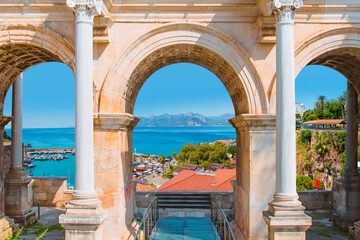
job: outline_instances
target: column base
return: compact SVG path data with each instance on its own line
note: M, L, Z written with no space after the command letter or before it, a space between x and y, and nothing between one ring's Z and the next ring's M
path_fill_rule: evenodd
M355 221L354 227L350 228L350 232L353 236L354 240L360 240L360 221L356 222Z
M284 195L275 195L273 202L269 203L269 210L263 212L264 219L268 226L268 240L282 240L295 239L299 240L306 239L306 235L305 234L307 230L312 224L312 219L310 216L306 215L304 211L305 209L298 200L297 193L295 197L295 195L288 196Z
M12 169L6 176L5 181L5 214L9 217L14 219L16 223L22 226L26 226L31 224L35 222L36 218L36 212L31 209L31 203L32 199L29 197L28 190L28 186L31 180L25 172L21 169Z
M89 239L94 240L102 240L102 228L101 226L107 216L102 212L101 202L95 198L88 199L84 198L81 199L75 199L71 201L66 207L67 209L65 214L60 215L59 219L59 223L64 227L65 231L65 239L68 240Z
M15 224L14 220L10 218L5 215L4 214L1 218L0 216L0 239L4 239L9 238L13 235L13 233L17 232L19 229L19 228L18 224Z
M341 199L334 199L334 201L337 201L339 206L335 209L332 218L333 222L347 231L349 230L349 227L353 226L355 222L360 220L360 201L359 203L360 195L360 175L354 175L352 176L348 176L344 179L337 180L334 184L334 196L339 196Z

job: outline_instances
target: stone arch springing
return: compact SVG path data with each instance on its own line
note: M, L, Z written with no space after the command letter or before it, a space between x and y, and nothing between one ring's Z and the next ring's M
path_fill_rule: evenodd
M249 113L267 113L267 98L261 81L254 66L245 51L226 35L215 30L198 24L180 23L166 25L155 29L144 35L128 48L117 60L109 72L100 91L99 108L99 112L105 113L124 112L132 114L137 95L141 87L151 74L163 67L175 63L185 62L197 64L206 68L218 76L226 88L233 102L236 114Z
M17 77L28 68L37 64L48 62L61 62L69 66L74 72L75 68L75 51L73 46L65 39L59 35L51 31L36 27L27 25L25 26L18 25L14 26L11 26L1 29L0 34L0 86L0 101L1 105L0 110L2 114L3 108L3 104L8 90Z

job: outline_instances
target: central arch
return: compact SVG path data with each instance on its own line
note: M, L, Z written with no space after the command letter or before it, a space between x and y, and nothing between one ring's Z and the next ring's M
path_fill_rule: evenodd
M131 220L133 216L133 198L131 166L132 160L132 130L139 120L133 116L134 107L137 96L142 86L152 73L168 65L178 63L191 63L199 65L207 69L216 75L224 85L233 102L236 118L231 121L236 130L237 136L238 151L242 151L237 160L238 167L237 172L237 180L240 193L241 197L236 203L236 208L246 211L237 217L241 220L247 219L241 231L246 235L266 235L266 223L258 220L257 227L247 224L253 217L262 219L261 214L272 197L273 191L265 196L258 196L250 191L250 182L261 184L266 181L268 176L262 177L253 169L258 168L263 160L257 160L258 154L250 139L256 139L263 135L267 135L270 142L274 142L274 132L272 128L274 122L274 116L268 115L268 100L261 80L251 58L242 47L222 32L200 24L186 23L170 23L154 29L142 36L129 46L118 58L110 69L100 89L95 120L95 144L96 188L103 207L110 214L104 224L104 233L111 229L119 229L113 236L123 236L127 233L131 234L135 231L131 226ZM267 162L274 163L272 156L275 156L273 148L267 148L268 155ZM250 203L254 197L265 198L254 204ZM271 130L262 127L267 123L271 124ZM256 136L250 138L250 132L256 132ZM249 204L256 210L249 211ZM262 228L255 233L254 228ZM274 178L271 173L270 179Z
M134 106L137 95L141 87L151 74L163 67L171 64L184 62L197 64L204 67L215 74L222 82L226 88L232 100L236 115L247 113L251 113L255 114L267 112L268 106L262 83L258 74L250 58L244 50L230 38L224 34L216 30L199 24L179 23L165 25L155 29L142 36L123 53L117 60L109 72L100 91L99 105L98 108L100 113L133 113Z

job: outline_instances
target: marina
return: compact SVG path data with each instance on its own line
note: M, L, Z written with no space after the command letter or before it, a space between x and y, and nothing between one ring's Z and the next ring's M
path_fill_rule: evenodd
M59 161L70 158L69 157L69 155L75 155L75 149L73 148L43 148L37 149L31 148L33 149L26 149L25 151L24 166L28 168L31 168L36 166L37 165L31 163L34 161Z

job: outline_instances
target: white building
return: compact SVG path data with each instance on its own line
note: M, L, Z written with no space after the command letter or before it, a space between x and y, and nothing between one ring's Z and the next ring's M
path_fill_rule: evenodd
M296 106L296 113L299 113L301 116L302 117L305 110L305 105L302 103L297 103L295 104Z

